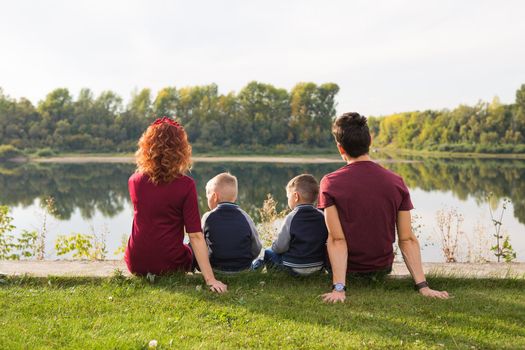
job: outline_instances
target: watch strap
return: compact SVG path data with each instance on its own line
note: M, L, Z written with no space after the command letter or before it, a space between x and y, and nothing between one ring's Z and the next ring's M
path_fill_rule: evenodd
M416 291L418 291L424 288L429 287L429 285L427 281L422 281L422 282L415 284L415 286L414 287Z

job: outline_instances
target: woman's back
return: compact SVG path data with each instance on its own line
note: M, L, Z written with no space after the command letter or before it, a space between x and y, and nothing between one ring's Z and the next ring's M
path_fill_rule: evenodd
M134 217L132 230L125 256L126 263L131 271L138 274L153 273L157 274L178 269L188 270L188 261L191 261L191 253L183 243L185 226L187 232L200 232L201 230L195 183L190 177L183 175L165 184L154 184L144 173L135 173L130 178L128 182L130 196L134 209Z

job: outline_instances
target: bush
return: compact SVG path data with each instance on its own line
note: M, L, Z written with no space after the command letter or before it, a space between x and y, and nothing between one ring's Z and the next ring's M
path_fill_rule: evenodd
M511 144L480 144L476 146L476 152L481 153L493 153L498 154L505 153L513 153L517 152L516 150L516 146L515 146Z
M464 143L461 143L457 144L443 144L439 145L435 148L437 151L444 152L461 152L465 153L469 152L473 152L475 151L475 147L473 145Z
M11 233L15 227L10 223L14 220L10 215L8 206L0 206L0 260L16 260L18 256L12 252L16 249L16 245L14 242L14 238Z
M55 242L55 248L58 256L64 255L69 253L73 253L73 258L80 259L86 258L93 260L104 260L107 253L106 245L104 237L98 237L95 235L76 233L78 234L66 235L59 235Z
M489 146L487 145L477 144L475 150L477 153L493 153L489 151Z
M50 148L45 148L38 150L35 154L36 156L41 157L50 157L56 155L56 152Z
M518 144L520 145L515 145L514 148L514 152L517 153L525 153L525 144Z
M502 144L501 146L500 144L498 148L497 146L498 153L513 153L515 148L515 146L511 144Z
M8 160L23 156L23 152L11 145L0 145L0 160Z

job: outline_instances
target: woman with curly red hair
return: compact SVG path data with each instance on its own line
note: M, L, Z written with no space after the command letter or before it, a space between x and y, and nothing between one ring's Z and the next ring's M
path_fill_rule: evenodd
M202 232L195 183L193 179L185 175L191 165L191 148L184 130L179 124L169 118L165 117L157 120L146 129L139 141L139 148L136 154L137 170L128 181L129 190L134 209L134 216L132 230L125 253L125 260L130 272L138 275L167 273L173 271L191 271L194 256L207 284L211 290L221 293L227 291L227 286L215 278L208 257L208 249ZM185 229L190 239L191 248L183 243Z

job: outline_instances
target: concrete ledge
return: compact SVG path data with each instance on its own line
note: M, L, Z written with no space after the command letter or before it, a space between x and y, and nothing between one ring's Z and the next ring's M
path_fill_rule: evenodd
M57 276L95 277L107 277L112 276L117 269L121 271L126 275L130 275L128 270L124 261L120 260L92 261L77 261L58 260L54 261L0 261L0 274L12 276L17 276L26 275L38 277Z
M0 261L0 274L12 276L17 276L26 275L38 277L56 276L101 277L108 277L113 275L115 270L119 270L129 277L130 274L123 260L89 261L77 261L57 260L55 261ZM525 278L525 263L488 263L484 264L462 263L423 263L424 270L426 274L431 276L454 277L477 278ZM393 267L392 277L408 277L409 273L404 263L395 263Z
M525 263L423 263L424 272L428 276L452 277L473 278L518 278L525 279ZM394 263L392 275L394 277L398 277L409 276L409 272L404 263Z

